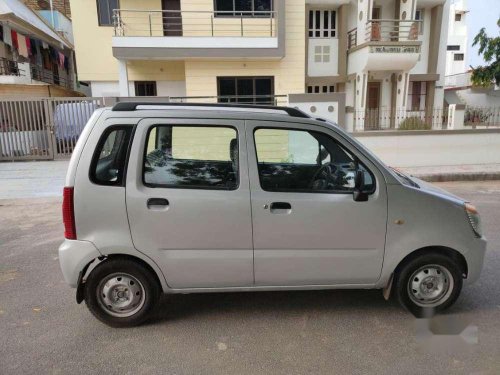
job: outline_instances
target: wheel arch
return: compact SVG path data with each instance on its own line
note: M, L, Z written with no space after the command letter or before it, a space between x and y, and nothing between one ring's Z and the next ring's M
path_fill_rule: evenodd
M461 253L454 249L448 247L442 246L427 246L415 250L406 255L398 264L394 270L394 274L397 276L402 267L412 260L424 254L435 253L444 255L456 261L459 265L462 271L463 277L466 278L468 273L468 267L467 262L465 258Z
M78 282L76 296L77 303L79 304L84 300L83 291L83 286L85 283L86 279L95 268L104 263L107 262L120 259L127 260L140 264L150 271L153 276L156 283L161 291L163 291L164 287L161 281L160 276L156 270L147 262L143 259L129 254L118 253L116 254L111 254L93 259L84 267L80 275ZM93 264L97 259L98 263Z
M383 288L383 294L385 299L388 300L392 293L392 288L397 277L401 269L408 263L414 259L422 255L431 253L435 253L444 255L454 260L458 263L460 268L462 272L463 277L466 278L468 274L468 267L467 262L465 258L461 253L454 249L444 246L427 246L415 250L407 254L404 258L400 260Z

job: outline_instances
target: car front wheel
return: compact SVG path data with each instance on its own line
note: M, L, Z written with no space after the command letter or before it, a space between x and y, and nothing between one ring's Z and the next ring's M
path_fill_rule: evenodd
M441 254L432 253L419 256L411 260L403 266L396 276L396 293L400 303L418 318L429 317L451 306L457 299L460 293L462 286L462 273L458 264L451 258Z

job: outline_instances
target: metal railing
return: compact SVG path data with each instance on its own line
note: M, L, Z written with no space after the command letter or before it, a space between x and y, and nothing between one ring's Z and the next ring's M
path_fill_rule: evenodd
M409 110L405 108L391 109L374 109L358 110L354 111L354 127L355 131L386 130L440 130L446 128L448 117L448 110L441 108L435 108L419 110Z
M20 69L18 63L18 62L4 58L0 58L0 75L7 76L24 76L25 74L24 70Z
M348 37L348 49L350 49L356 46L357 44L357 28L353 28L352 30L348 31L347 35Z
M354 28L348 32L348 48L352 48L358 45L358 41L367 42L398 42L417 41L420 29L421 20L404 20L382 19L376 20L369 20L366 24L364 29L360 35L358 35L358 29Z
M65 78L51 71L46 69L41 66L33 64L30 64L31 76L32 80L36 80L42 82L60 86L69 89L73 89L73 83L72 79Z
M465 88L470 87L473 85L471 80L472 72L463 72L465 73L461 73L450 75L445 76L445 80L444 87L446 89L450 89Z
M103 98L77 98L66 97L62 98L46 98L0 99L0 160L18 160L51 159L70 156L84 127L94 110L104 105Z
M464 124L466 127L477 128L481 128L500 127L500 107L488 107L466 106L465 110L464 119Z
M277 23L276 11L184 11L162 10L143 10L113 9L114 36L145 36L156 37L189 36L213 36L252 37L276 37Z

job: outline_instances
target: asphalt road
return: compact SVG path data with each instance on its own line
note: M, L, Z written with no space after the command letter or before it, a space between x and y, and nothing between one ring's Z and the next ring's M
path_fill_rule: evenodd
M336 291L177 295L163 299L153 320L145 326L129 329L111 329L94 319L84 305L76 305L74 291L64 283L57 259L57 248L62 239L59 199L49 198L0 200L0 374L84 374L95 373L118 374L314 374L432 374L436 373L477 374L500 374L500 295L499 290L500 262L500 182L447 183L442 186L474 202L482 214L485 234L490 241L483 274L477 283L465 288L457 303L439 321L443 322L458 319L470 322L472 333L477 326L477 343L468 344L458 336L433 336L424 340L415 334L417 321L393 301L385 302L380 291Z

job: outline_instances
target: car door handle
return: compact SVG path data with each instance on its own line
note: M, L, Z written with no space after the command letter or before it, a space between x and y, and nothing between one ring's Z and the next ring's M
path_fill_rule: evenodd
M280 214L286 214L291 213L291 211L292 207L290 203L286 202L272 202L270 206L270 211L271 213Z
M169 202L167 199L163 198L149 198L147 201L147 205L148 209L161 209L168 208L169 206Z

